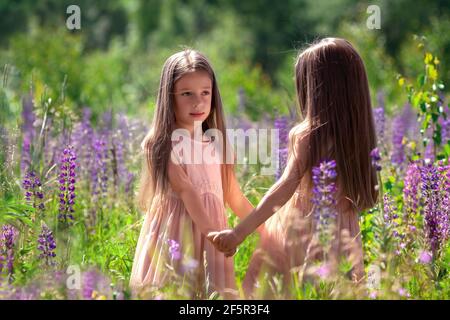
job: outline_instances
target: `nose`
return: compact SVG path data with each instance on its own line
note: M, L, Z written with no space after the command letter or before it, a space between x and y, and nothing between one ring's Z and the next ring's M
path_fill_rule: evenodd
M193 104L194 108L197 108L201 103L201 97L200 97L197 95L195 95L193 100Z

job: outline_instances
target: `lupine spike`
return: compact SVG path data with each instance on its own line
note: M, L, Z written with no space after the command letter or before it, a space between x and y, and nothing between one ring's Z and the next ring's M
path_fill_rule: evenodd
M52 232L45 223L42 223L41 229L41 233L39 234L38 241L38 245L37 249L41 252L39 258L44 260L44 261L47 266L51 266L55 264L54 259L56 257L56 253L54 252L56 248L56 243Z
M77 158L72 146L67 146L63 151L60 162L59 187L59 213L58 217L61 222L69 222L75 220L73 215L75 211L74 209L76 194L75 189L76 191L75 183L76 185L76 174L75 170L77 166L75 162Z
M319 233L319 239L324 247L328 246L331 239L332 226L334 225L336 217L336 210L335 212L336 202L335 196L337 190L335 180L337 176L336 169L336 163L335 159L330 161L324 161L320 163L320 165L312 169L313 191L312 202L314 205L314 218L316 226L316 229Z

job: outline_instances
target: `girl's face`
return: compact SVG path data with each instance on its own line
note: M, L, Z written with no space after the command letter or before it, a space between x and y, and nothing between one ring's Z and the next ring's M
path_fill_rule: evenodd
M203 70L198 70L185 75L175 82L174 87L174 109L176 122L176 126L189 130L192 134L194 130L194 124L200 124L207 119L211 110L212 84L212 80L207 72Z

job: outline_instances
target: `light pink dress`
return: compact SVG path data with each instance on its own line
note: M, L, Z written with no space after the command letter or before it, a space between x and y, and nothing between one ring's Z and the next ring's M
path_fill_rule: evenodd
M291 277L291 271L295 269L300 270L305 266L305 275L308 279L308 272L314 274L314 264L324 260L324 252L314 235L315 225L312 212L313 208L311 201L312 197L312 187L308 184L311 179L311 173L305 169L306 156L309 151L307 147L307 138L295 137L293 148L289 153L288 162L284 174L277 183L263 198L268 198L275 194L285 194L292 190L296 190L288 201L277 210L272 217L267 220L265 225L270 241L262 242L252 256L243 285L246 295L251 296L258 280L264 271L270 274L277 272L283 274L287 285ZM331 247L328 252L327 263L330 274L337 271L338 264L345 258L351 265L350 277L358 281L364 277L364 268L362 242L360 232L358 211L352 207L351 202L342 194L338 177L337 186L338 192L336 196L337 203L335 208L337 215L335 232L331 242Z
M227 258L210 243L201 232L199 226L194 223L191 217L179 195L170 186L168 194L156 196L152 206L154 210L146 214L138 241L135 254L130 281L130 287L136 292L154 287L160 287L170 284L174 284L174 278L179 277L177 284L181 284L183 280L188 282L188 291L191 298L203 298L216 291L226 298L234 298L236 287L233 258ZM188 178L197 190L205 209L207 216L201 218L217 230L228 229L223 196L221 178L221 164L215 163L185 164L181 158L181 165ZM179 250L172 249L173 254L171 256L168 240L175 240L179 245ZM201 150L211 143L189 139L192 144L200 144ZM180 257L175 251L179 251ZM181 180L187 177L180 177Z

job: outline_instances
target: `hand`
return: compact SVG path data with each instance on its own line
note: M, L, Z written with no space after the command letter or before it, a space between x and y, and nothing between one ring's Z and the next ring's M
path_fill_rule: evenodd
M225 230L218 232L210 232L206 237L213 243L217 250L224 252L227 257L232 256L236 251L236 247L243 241L238 238L234 230Z

